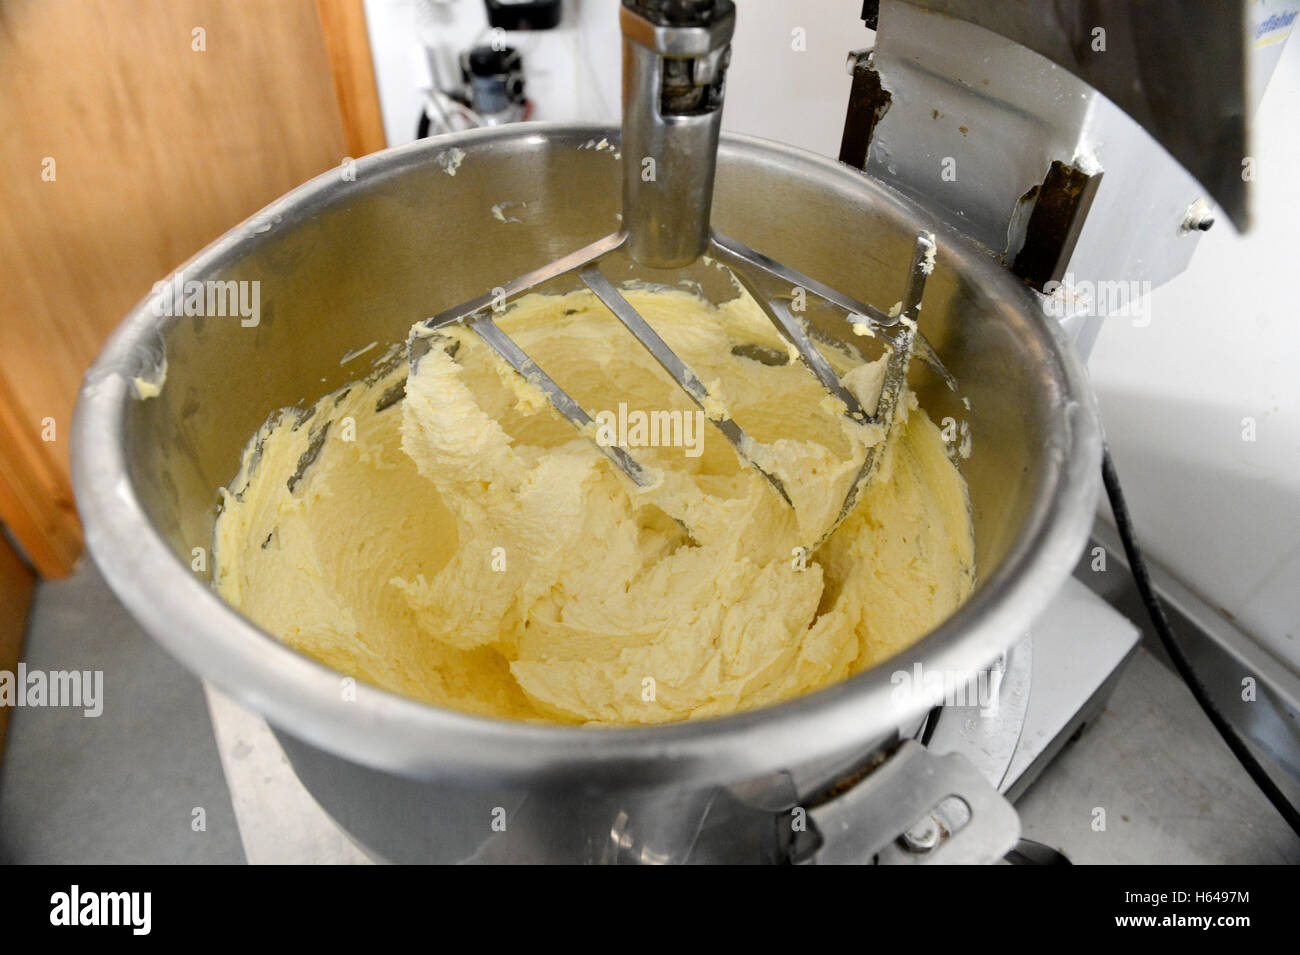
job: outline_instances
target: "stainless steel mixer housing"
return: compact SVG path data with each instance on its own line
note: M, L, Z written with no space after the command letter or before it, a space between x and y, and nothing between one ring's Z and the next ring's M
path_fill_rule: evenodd
M337 822L375 858L396 861L789 861L816 855L844 834L792 827L790 819L840 781L878 763L905 724L930 706L919 697L901 711L890 676L915 664L948 674L972 674L1020 639L1066 578L1088 535L1099 493L1100 428L1081 363L1033 295L992 258L916 203L846 166L775 143L724 135L719 154L712 220L718 228L865 302L896 302L919 229L934 231L940 251L925 297L920 326L961 385L959 397L917 362L912 383L932 417L969 423L973 453L960 465L970 487L980 581L971 599L945 623L895 660L788 703L730 717L646 728L598 729L518 724L443 710L366 685L341 693L342 675L289 648L220 600L195 549L210 547L219 488L234 477L244 445L273 409L312 400L358 376L340 357L371 342L402 342L413 323L608 233L620 208L620 160L594 143L618 141L617 130L587 126L519 125L468 132L378 153L311 181L227 234L181 268L185 280L259 281L261 310L256 326L234 317L160 317L153 295L128 315L86 377L74 422L73 475L89 548L115 591L148 632L194 671L266 717L306 787ZM508 200L529 202L522 222L501 223L491 207ZM165 361L166 379L158 396L142 400L131 380L155 377ZM847 326L809 313L815 334L843 342ZM871 774L857 788L872 807Z

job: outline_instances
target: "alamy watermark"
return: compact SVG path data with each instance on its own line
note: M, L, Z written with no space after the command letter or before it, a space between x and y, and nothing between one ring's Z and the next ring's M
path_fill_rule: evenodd
M698 457L702 454L705 425L705 413L701 410L690 411L672 410L629 410L626 402L620 402L617 411L603 410L595 415L596 443L602 447L638 448L647 447L681 447L687 457Z
M71 671L61 670L47 671L27 668L25 663L20 662L16 671L0 670L0 707L66 707L82 709L86 718L97 718L102 714L104 706L103 670Z
M925 667L919 661L909 670L897 670L891 674L891 701L899 710L909 711L941 704L953 707L979 707L979 716L992 719L998 712L998 696L1002 672L996 668L981 670L973 678L967 673Z
M129 927L135 936L148 935L151 931L151 910L152 896L150 891L83 891L79 885L73 883L67 892L56 892L51 895L50 925L58 927L88 926L93 927Z
M241 326L254 327L260 323L260 280L186 280L183 272L177 272L170 279L157 282L153 287L154 299L150 306L156 316L217 317L239 317Z
M1149 302L1152 286L1150 281L1077 280L1073 273L1067 273L1062 281L1051 281L1045 284L1043 291L1047 297L1044 307L1048 315L1061 320L1077 316L1131 319L1133 327L1147 327L1151 321Z

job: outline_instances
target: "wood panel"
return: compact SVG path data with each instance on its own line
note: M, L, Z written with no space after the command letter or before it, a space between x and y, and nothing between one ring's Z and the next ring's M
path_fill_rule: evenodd
M21 560L8 540L0 534L0 670L15 673L20 656L27 616L35 584L34 574ZM0 760L2 762L10 708L0 705Z
M0 454L0 513L7 528L22 544L28 558L44 577L62 576L74 565L82 547L81 529L77 519L69 476L48 452L30 418L24 414L21 402L0 368L0 435L4 436L3 450ZM57 439L57 421L53 421L53 436Z
M357 158L384 148L386 141L364 10L363 0L316 0L332 72L337 103L350 156Z
M347 145L320 16L313 0L0 0L0 266L0 427L0 515L44 576L58 576L69 571L81 540L68 492L68 436L71 413L82 374L113 327L151 285L227 229L291 188L359 152ZM337 0L342 21L353 32L342 48L356 51L359 2ZM357 141L370 143L361 94L349 93ZM348 89L362 89L369 48L364 66L350 66ZM44 419L54 420L54 440L41 440Z

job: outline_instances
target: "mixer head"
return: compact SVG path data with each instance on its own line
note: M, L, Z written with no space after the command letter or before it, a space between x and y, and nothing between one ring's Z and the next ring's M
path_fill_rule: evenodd
M647 350L728 440L742 461L759 472L789 505L792 499L778 476L758 463L757 446L703 383L600 270L601 261L619 252L650 269L681 269L707 256L729 270L828 393L842 405L844 415L861 426L883 428L884 440L872 444L835 522L813 546L819 545L850 513L879 467L881 455L898 416L911 358L916 353L954 389L955 383L916 327L927 276L933 271L936 247L932 233L918 233L900 304L889 312L854 299L711 228L710 216L726 71L735 16L732 0L625 0L620 12L624 44L622 229L426 321L433 330L450 323L464 323L585 435L595 434L595 420L494 321L512 299L568 274L575 274ZM856 332L886 338L887 358L882 388L874 407L868 410L844 384L813 341L795 305L812 297L837 310ZM619 445L596 444L637 487L653 486L657 477Z

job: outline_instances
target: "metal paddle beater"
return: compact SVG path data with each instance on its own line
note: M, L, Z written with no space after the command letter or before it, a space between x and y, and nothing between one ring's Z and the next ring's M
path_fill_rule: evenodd
M953 381L916 328L925 283L934 266L935 242L930 232L918 234L901 305L890 312L865 304L770 258L709 226L726 73L736 13L732 0L623 0L620 16L623 45L622 153L623 183L622 229L426 321L429 328L462 322L528 381L542 390L554 407L578 429L592 435L593 418L494 322L511 299L571 272L578 276L701 409L717 408L704 384L599 269L600 260L620 249L649 269L681 269L706 255L728 268L828 392L843 403L845 416L863 425L884 424L888 436L897 414L914 351L952 385ZM877 405L869 413L843 384L788 303L797 288L840 309L848 322L890 331L886 369ZM752 441L733 419L715 414L709 417L745 463L761 473L788 504L791 498L779 478L751 458ZM851 511L877 469L885 440L870 447L831 532ZM654 476L621 446L596 445L639 487L654 483Z

